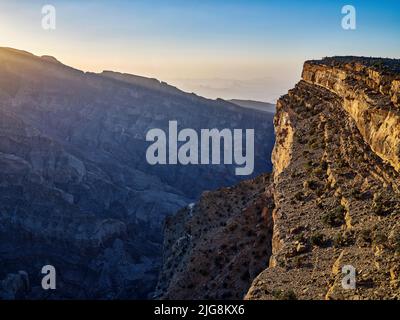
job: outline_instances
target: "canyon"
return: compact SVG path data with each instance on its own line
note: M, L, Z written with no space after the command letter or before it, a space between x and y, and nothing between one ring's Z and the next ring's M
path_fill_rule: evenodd
M153 128L167 130L169 121L176 121L183 126L197 131L204 128L226 129L255 129L255 157L253 177L271 169L270 155L274 144L273 117L271 113L244 108L221 99L211 100L183 91L155 79L109 71L98 73L83 72L65 65L52 56L39 57L27 52L9 48L0 48L0 298L47 299L145 299L154 291L161 263L163 234L162 229L165 218L198 199L202 192L238 183L244 179L235 175L235 169L233 165L171 166L152 166L146 160L146 150L150 143L146 141L146 133ZM45 265L53 265L57 272L57 290L45 291L40 286L42 276L39 271Z
M305 61L301 81L278 100L274 116L272 106L244 100L210 100L182 91L158 80L108 71L99 74L83 72L64 65L53 57L38 57L26 52L8 48L0 48L0 299L164 299L333 300L400 299L400 125L400 60L362 57L335 57ZM146 160L146 133L155 127L167 133L170 120L198 132L203 128L227 129L254 129L254 173L245 179L235 175L235 167L226 164L194 166L152 166ZM57 290L47 293L40 288L41 267L53 264L57 272ZM343 270L355 270L355 289L343 286Z
M161 299L211 299L292 300L296 299L329 300L400 299L400 222L399 167L400 60L349 56L327 58L305 62L301 81L277 102L274 124L276 136L275 146L272 154L273 172L215 192L205 192L197 203L167 219L165 228L163 265L155 297ZM342 270L355 269L355 289L349 289L342 285Z

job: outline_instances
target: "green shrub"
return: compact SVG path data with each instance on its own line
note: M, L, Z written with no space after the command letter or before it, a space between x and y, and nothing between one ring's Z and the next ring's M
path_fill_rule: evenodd
M351 196L355 198L356 200L360 200L362 196L361 192L359 192L361 191L357 189L353 189L351 192Z
M376 245L386 245L388 242L388 238L386 234L380 232L376 232L374 236L374 240L373 240Z
M338 247L342 247L346 245L346 241L342 233L340 231L335 237L333 240L333 245L338 248Z
M297 300L296 294L295 294L293 290L286 291L282 290L274 290L272 293L273 296L278 300Z
M322 247L325 243L324 235L320 233L316 233L311 236L310 241L311 245L316 246Z
M333 227L337 227L343 225L345 221L345 209L344 207L340 205L334 210L326 214L322 217L322 221L326 224Z
M371 230L365 229L360 232L360 239L365 242L368 243L372 243L372 234Z
M309 161L304 164L304 168L309 170L313 168L313 163L311 160Z
M313 180L307 180L306 183L306 187L307 187L312 190L315 191L317 189L318 189L319 186L318 182L317 182Z
M299 192L296 193L295 196L294 196L297 201L302 201L303 199L303 193L299 191Z
M314 169L313 172L317 177L322 177L325 173L326 169L325 171L322 167L318 167Z
M387 215L388 211L387 209L382 206L384 205L375 205L373 209L373 213L378 216L383 216Z

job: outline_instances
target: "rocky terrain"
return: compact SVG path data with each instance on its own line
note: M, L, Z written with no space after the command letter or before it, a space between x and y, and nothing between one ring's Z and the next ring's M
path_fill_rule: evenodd
M100 74L86 73L66 66L52 57L38 57L26 52L0 47L0 298L67 298L92 299L145 298L154 290L161 261L162 227L165 217L194 201L206 190L211 190L239 182L243 177L234 176L234 166L149 166L144 155L149 144L145 139L148 129L159 128L167 131L169 121L176 120L181 128L230 128L255 129L256 158L254 176L267 171L272 167L267 160L273 145L273 117L270 113L247 109L222 100L210 100L184 92L158 80L107 71ZM41 268L47 264L55 265L57 272L57 291L45 292L40 288Z
M164 243L164 266L157 289L155 297L179 299L240 299L248 289L249 283L263 268L267 262L270 252L268 242L272 233L272 223L270 219L273 206L272 192L269 188L270 182L270 175L263 175L253 180L244 182L232 188L227 188L214 192L207 192L203 194L199 202L179 212L176 216L168 218L165 225L166 229Z
M301 81L278 101L275 119L276 142L272 158L274 167L271 179L242 183L233 189L237 195L246 194L239 203L240 196L224 196L224 211L218 207L217 212L223 212L225 219L208 221L216 208L209 206L207 199L219 198L223 190L206 195L195 207L192 215L180 212L174 219L179 229L167 225L164 264L159 286L164 289L161 298L207 298L214 293L221 297L224 288L237 288L228 297L251 299L350 299L354 300L373 299L400 299L400 196L399 191L400 121L400 60L350 57L335 57L305 62ZM254 279L241 280L242 273L228 268L233 258L259 249L257 256L248 255L242 265L265 269ZM245 216L248 206L258 222L240 232L229 232L225 227L231 219L249 221ZM248 240L247 231L267 230L262 235L250 238L249 244L233 254L231 249L218 239L228 233L229 243L234 246ZM343 266L353 266L356 271L356 289L346 289L342 286ZM209 239L208 233L189 232L194 224L201 230L212 230L213 239ZM221 255L230 257L219 267L216 262ZM259 193L246 196L253 185L258 187ZM178 241L183 234L191 235L182 246ZM185 286L189 285L193 288L192 296ZM209 290L208 283L216 287L215 291ZM209 273L194 272L206 268ZM226 285L219 283L218 279L224 279ZM216 221L222 225L218 229L215 225ZM203 248L203 244L208 241L209 245ZM178 222L184 220L184 227ZM204 291L198 290L203 285Z

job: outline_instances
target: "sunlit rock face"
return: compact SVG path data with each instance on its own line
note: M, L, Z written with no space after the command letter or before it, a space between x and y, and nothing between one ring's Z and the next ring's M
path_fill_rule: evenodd
M275 122L277 135L273 158L274 170L274 196L275 208L273 215L272 253L268 267L255 279L245 299L399 299L400 207L399 148L400 144L399 125L398 82L400 78L400 60L350 57L334 57L316 61L309 61L304 64L303 79L297 85L278 101ZM350 290L342 285L344 267L355 270L355 288Z
M274 167L271 177L261 176L230 188L204 194L200 201L168 220L166 227L164 262L157 293L164 299L178 298L289 299L399 299L400 249L400 176L398 171L399 125L398 82L400 78L400 60L347 57L336 57L305 62L302 80L291 90L279 99L274 122L276 138L272 159ZM354 273L355 288L343 286L344 271ZM253 279L254 270L265 269Z
M333 64L325 65L328 59L320 63L315 61L304 64L303 79L308 82L325 88L335 93L343 99L343 108L351 115L364 139L379 156L393 165L396 170L400 171L400 114L399 110L400 104L398 98L400 94L398 66L392 65L396 62L387 60L386 69L384 60L371 60L366 63L362 61L355 63L344 63L340 66Z
M181 128L228 128L255 129L255 175L271 169L270 156L274 140L272 117L270 113L242 108L222 100L214 101L183 92L158 80L111 72L99 74L85 73L69 67L50 57L37 57L25 52L2 48L0 52L0 281L11 278L16 280L3 282L7 297L46 298L146 298L154 289L161 260L162 226L165 218L199 197L202 192L235 183L244 178L235 176L233 166L149 166L145 156L148 145L145 138L149 129L160 128L167 131L169 121L176 120ZM58 290L44 293L40 285L42 265L53 264L58 272ZM19 271L25 271L30 283L29 290L22 285L20 280L7 274L18 275ZM14 290L13 282L23 289Z

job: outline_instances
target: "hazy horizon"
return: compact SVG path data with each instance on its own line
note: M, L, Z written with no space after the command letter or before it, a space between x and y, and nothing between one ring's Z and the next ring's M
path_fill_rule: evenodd
M342 55L374 56L399 58L400 5L397 1L387 0L384 6L372 1L351 1L357 10L357 30L344 30L341 26L341 7L346 4L341 1L318 2L309 0L301 3L289 0L283 1L238 0L229 2L175 0L171 1L97 1L55 0L48 3L55 6L57 13L57 30L47 31L41 28L42 6L47 3L37 0L23 0L16 2L0 0L0 45L28 51L37 55L52 55L65 64L84 71L100 72L110 70L159 79L186 91L195 93L209 98L240 99L274 102L298 81L304 60L321 58L325 56Z

